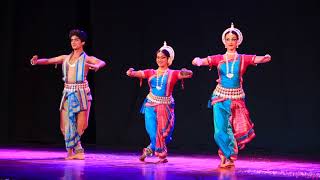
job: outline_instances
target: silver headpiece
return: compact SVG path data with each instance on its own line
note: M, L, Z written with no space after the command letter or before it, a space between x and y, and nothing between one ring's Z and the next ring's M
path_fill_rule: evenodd
M172 47L167 45L166 41L165 40L163 46L159 49L160 51L163 50L167 50L169 52L170 56L168 59L168 65L170 66L172 63L174 59L175 54L173 48Z
M241 31L239 29L235 28L233 23L231 23L231 27L225 30L222 35L222 41L225 45L226 44L225 40L225 36L227 33L231 33L233 30L238 36L238 41L237 45L239 46L242 42L243 41L243 37Z

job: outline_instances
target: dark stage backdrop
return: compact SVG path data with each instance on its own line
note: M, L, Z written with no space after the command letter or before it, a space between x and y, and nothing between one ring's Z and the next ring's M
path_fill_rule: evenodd
M72 0L62 3L55 1L24 2L16 1L8 1L5 7L3 29L4 33L2 74L4 106L2 110L0 142L6 144L32 143L37 144L63 144L63 138L59 129L59 104L63 87L61 65L56 69L52 66L29 66L29 60L35 53L42 57L50 57L70 53L68 33L71 28L80 28L88 32L89 38L86 48L87 53L107 61L107 67L96 73L89 73L90 84L94 98L88 129L83 137L84 143L113 148L141 148L147 145L148 139L144 126L144 118L139 112L142 103L148 92L147 82L139 88L139 80L128 78L125 74L126 70L131 67L138 69L156 68L155 53L165 41L175 49L176 57L171 68L180 69L185 67L194 71L194 78L185 81L184 91L177 83L174 91L176 120L173 141L168 148L187 151L217 151L213 137L213 124L212 111L207 108L207 102L216 84L217 74L216 68L210 71L205 67L198 68L191 65L192 59L197 56L204 57L225 52L221 39L221 33L233 23L243 32L244 40L237 52L242 53L264 55L268 53L272 55L272 62L249 68L244 77L244 87L246 94L246 100L257 136L248 146L247 151L307 153L319 153L320 145L319 119L317 108L319 100L319 36L317 32L319 27L317 10L315 4L304 1L196 1L192 2L152 1L80 1Z

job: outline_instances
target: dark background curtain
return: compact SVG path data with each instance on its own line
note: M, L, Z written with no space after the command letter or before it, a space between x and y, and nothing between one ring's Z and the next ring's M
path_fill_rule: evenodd
M87 1L83 0L57 1L23 1L11 0L3 3L1 15L2 53L1 89L2 97L0 143L5 145L10 144L63 144L63 139L59 127L59 105L63 87L61 66L31 66L29 60L35 53L40 57L52 57L72 52L68 35L70 29L78 28L87 32L89 36L85 49L88 54L106 60L108 66L96 73L90 72L88 76L94 100L91 112L89 126L82 139L84 144L112 148L142 148L148 144L148 138L144 126L144 118L139 112L142 103L148 92L146 80L140 88L138 79L130 79L124 74L129 67L137 69L157 68L155 61L155 53L165 41L174 48L176 56L171 69L189 68L194 72L194 78L185 81L185 90L181 89L179 81L174 90L176 120L173 141L168 147L173 150L194 151L217 151L213 136L213 123L212 110L207 108L207 102L216 84L217 74L216 68L209 72L207 67L198 68L191 65L192 59L197 56L204 57L214 54L221 54L225 52L224 46L221 41L221 34L232 22L242 31L244 38L243 44L238 49L239 53L263 55L269 53L272 57L272 62L249 68L244 77L244 86L247 106L254 124L257 137L248 146L247 151L298 153L319 153L320 148L319 133L320 120L318 115L319 93L319 20L318 9L314 2L300 1L188 1Z

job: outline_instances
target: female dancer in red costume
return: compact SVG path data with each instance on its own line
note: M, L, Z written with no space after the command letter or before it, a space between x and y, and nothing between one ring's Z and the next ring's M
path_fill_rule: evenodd
M212 95L209 106L213 109L214 125L214 138L219 148L218 153L221 159L220 167L233 167L238 154L238 149L243 149L248 142L256 136L253 129L253 124L250 119L248 110L245 105L245 94L242 87L243 79L242 77L249 65L256 65L260 63L265 63L271 60L271 55L259 56L242 54L238 54L236 50L243 40L243 36L239 29L235 28L231 23L231 27L225 30L222 35L222 40L227 51L223 54L214 55L203 58L196 57L192 62L193 65L198 66L210 66L208 67L216 66L218 71L219 78L217 81L218 83Z
M143 149L143 152L139 159L142 161L144 161L146 157L154 154L160 159L159 162L162 163L167 163L167 148L166 144L171 140L171 135L173 131L175 118L174 111L174 100L172 96L173 87L179 79L190 78L192 77L192 71L185 69L180 70L176 70L168 69L174 59L174 50L169 46L165 42L163 46L157 51L156 56L156 61L158 65L158 69L151 69L136 71L132 68L127 71L127 75L131 77L136 77L142 79L147 79L150 89L150 91L145 100L142 107L141 111L145 116L145 126L148 134L150 138L150 143L147 147Z

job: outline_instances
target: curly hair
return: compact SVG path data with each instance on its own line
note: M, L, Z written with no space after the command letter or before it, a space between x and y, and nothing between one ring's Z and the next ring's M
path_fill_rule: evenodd
M73 37L71 36L75 36L80 37L78 38L82 41L80 42L86 42L87 40L87 36L86 32L83 31L78 29L74 29L70 31L69 34L69 38Z

